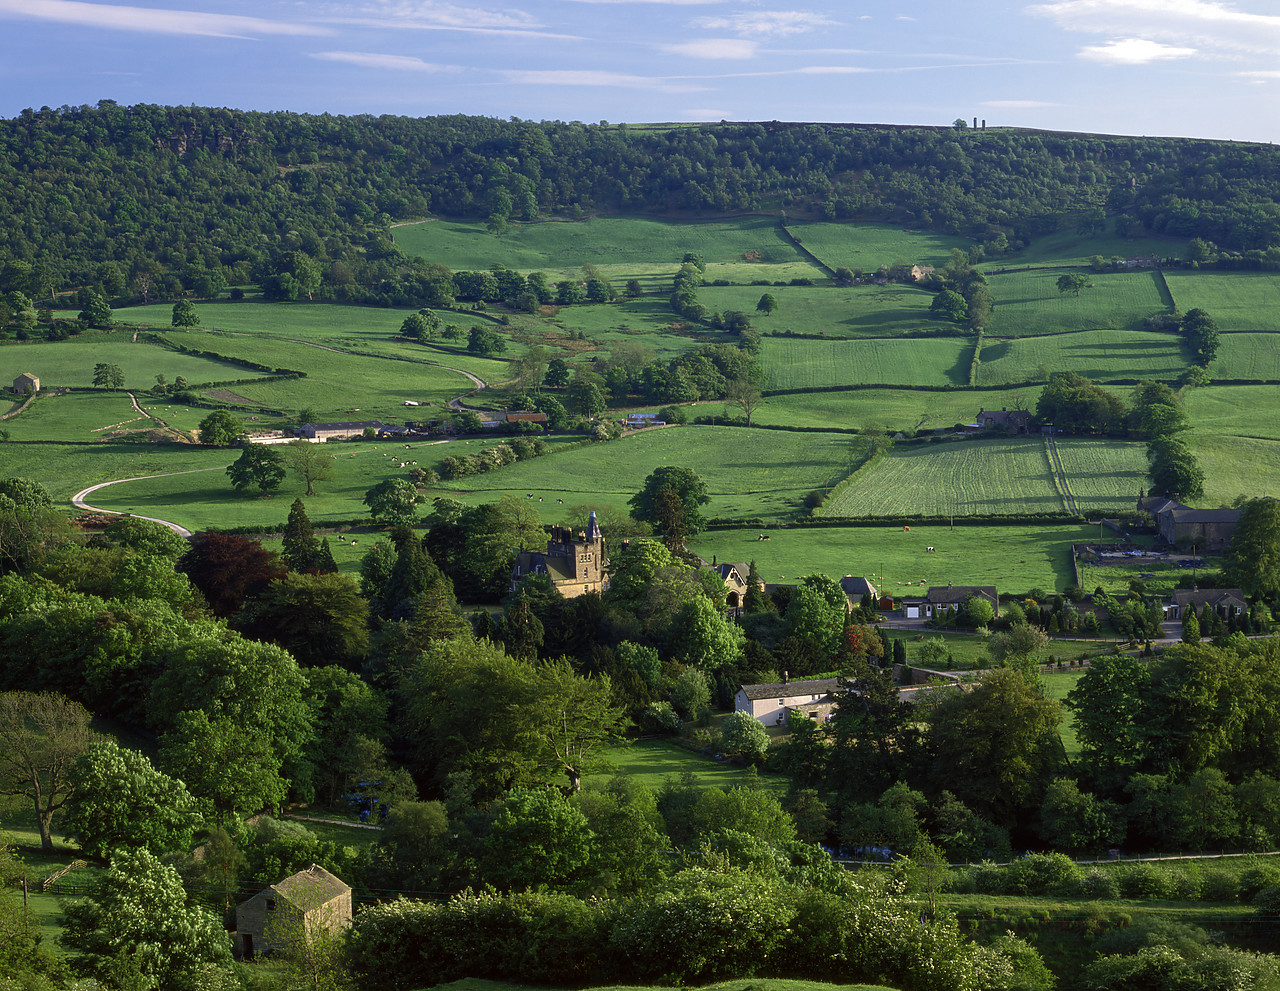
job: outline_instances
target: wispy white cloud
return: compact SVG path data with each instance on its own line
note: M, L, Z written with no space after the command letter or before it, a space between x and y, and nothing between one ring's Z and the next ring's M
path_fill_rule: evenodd
M546 29L543 23L529 13L520 10L471 7L431 0L364 0L364 2L328 4L316 21L394 31L451 31L484 35L566 40L578 40L578 35Z
M1002 109L1027 109L1057 107L1063 106L1063 104L1052 102L1022 99L1014 99L1010 100L999 100L983 101L978 104L981 106Z
M758 42L745 39L708 38L658 46L661 50L690 58L716 60L739 60L752 58L757 54Z
M828 75L851 74L867 73L875 71L869 68L850 66L805 66L793 71L798 74L807 75Z
M694 27L705 30L718 31L727 30L742 36L782 37L810 32L818 28L833 25L837 22L821 14L803 11L759 11L697 18L693 22Z
M660 77L652 77L591 70L503 70L502 75L513 83L521 85L545 85L587 87L608 87L669 93L687 93L703 91L706 87L687 82Z
M0 19L17 17L90 27L148 33L236 38L244 39L268 35L292 35L315 36L332 34L330 30L312 23L296 23L239 15L85 2L78 0L0 0Z
M1159 61L1186 58L1196 54L1196 49L1165 45L1139 38L1128 38L1115 40L1099 46L1086 46L1078 52L1081 57L1100 62L1128 65L1141 65Z
M1280 79L1280 70L1260 70L1258 71L1245 71L1237 73L1238 76L1257 80Z
M378 53L347 51L308 52L310 58L321 60L345 63L368 68L388 70L433 73L459 71L459 67L429 63L417 57Z
M596 5L652 4L657 5L684 6L703 6L725 2L725 0L570 0L574 2Z
M1220 57L1247 53L1280 55L1280 15L1256 13L1240 9L1239 5L1207 0L1050 0L1028 6L1028 12L1051 19L1066 29L1097 34L1104 37L1141 38L1198 50L1202 54ZM1251 0L1256 6L1261 0Z

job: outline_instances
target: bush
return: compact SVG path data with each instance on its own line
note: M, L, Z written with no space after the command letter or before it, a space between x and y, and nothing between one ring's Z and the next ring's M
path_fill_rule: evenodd
M1144 900L1162 899L1169 896L1171 889L1171 879L1166 869L1152 864L1135 862L1120 872L1119 881L1120 891L1123 897Z
M1080 879L1078 889L1081 897L1099 900L1111 900L1119 897L1119 887L1113 872L1106 871L1096 868L1086 872Z
M1258 862L1240 874L1238 882L1238 897L1241 902L1250 904L1259 892L1265 888L1280 885L1280 868L1269 862Z
M1007 891L1012 894L1035 895L1075 891L1079 888L1080 870L1065 854L1052 853L1028 855L1005 868Z
M1232 872L1222 869L1213 869L1204 872L1202 877L1200 898L1204 901L1213 902L1227 902L1236 900L1239 887L1238 879Z
M1280 885L1273 885L1262 889L1256 894L1251 902L1257 911L1258 917L1268 919L1280 919Z
M988 894L1007 894L1007 877L1005 868L989 861L985 861L969 868L967 872L969 882L977 893Z
M1202 886L1202 880L1198 874L1182 870L1172 869L1170 873L1170 886L1169 893L1171 898L1181 901L1200 901Z

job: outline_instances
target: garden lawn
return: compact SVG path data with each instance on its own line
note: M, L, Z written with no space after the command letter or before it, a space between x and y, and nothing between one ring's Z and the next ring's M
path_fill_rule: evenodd
M656 792L660 790L666 780L677 781L684 772L692 773L700 786L727 789L744 784L752 775L741 765L725 761L716 761L712 757L696 752L667 739L644 739L625 745L608 748L602 754L619 772L627 774L630 779ZM761 774L756 779L765 789L781 793L787 791L788 779L783 775ZM605 771L583 778L586 788L603 787L610 773Z
M629 499L640 490L646 477L657 467L670 465L692 468L705 481L712 501L701 509L706 517L790 519L799 514L804 496L812 490L828 487L843 475L850 437L841 434L768 432L733 427L685 426L644 432L613 441L519 463L491 472L440 483L440 491L474 503L495 501L504 494L525 495L533 493L546 522L554 523L555 499L563 499L566 507L574 504L611 505L624 510Z
M1055 488L1043 440L1038 437L1016 437L941 444L901 445L857 473L852 482L823 505L822 516L829 518L848 516L1051 513L1064 511L1062 501Z
M1171 382L1187 368L1188 361L1178 339L1174 335L1128 330L1097 330L1004 340L987 338L982 351L976 383L989 387L1045 380L1047 372L1070 371L1096 381L1142 378L1157 378ZM1273 355L1280 365L1279 347Z
M1280 273L1266 272L1244 272L1176 269L1165 272L1165 278L1179 311L1184 313L1193 308L1203 309L1211 315L1221 331L1280 332Z
M987 333L994 337L1016 337L1092 329L1127 329L1135 327L1143 318L1169 312L1156 283L1156 274L1150 271L1122 273L1086 273L1091 287L1082 290L1079 296L1059 293L1055 284L1062 270L1038 270L991 275L988 280L995 305Z
M691 542L692 549L708 561L715 555L721 562L756 562L762 577L767 583L794 583L810 573L822 573L837 579L845 575L866 576L884 593L896 597L919 594L924 586L948 584L995 584L1000 592L1022 593L1031 589L1060 590L1073 583L1071 544L1097 539L1096 527L1065 524L1038 526L914 526L907 532L900 526L864 526L780 529L768 531L770 539L761 543L755 530L717 530L705 532Z
M967 385L974 344L957 338L890 340L861 340L823 341L797 338L771 337L764 340L762 351L763 364L768 374L767 388L771 390L807 389L856 384Z
M833 269L843 267L873 273L882 265L888 266L901 259L923 266L940 267L946 263L953 248L967 250L971 243L964 239L922 230L912 230L885 224L866 223L794 222L788 225L791 234L802 242L804 247Z
M29 372L41 379L41 391L65 387L85 388L93 385L95 365L100 363L117 364L124 375L124 388L145 390L156 384L156 374L163 374L171 383L179 374L192 382L211 381L251 376L255 374L217 360L180 354L142 341L131 343L132 332L117 331L110 333L88 333L62 341L0 344L0 365L14 372L6 377L6 383L20 372Z
M973 422L980 409L997 409L1022 403L1034 406L1040 389L927 391L870 388L814 393L800 393L769 396L753 416L753 422L769 425L861 428L870 423L878 423L892 432L902 431L912 434L918 430L950 427Z
M706 285L699 289L698 301L712 311L721 312L736 310L746 313L754 328L765 335L805 334L829 336L833 338L866 337L892 337L912 333L948 330L953 326L929 319L929 308L934 296L920 288L900 284L878 285L867 284L848 288L829 286L798 287L736 286L722 287ZM756 307L765 292L775 297L777 308L769 315L757 312Z
M1220 335L1220 345L1215 359L1210 366L1211 376L1216 379L1240 379L1261 380L1275 382L1280 381L1280 333L1230 333Z
M446 264L454 270L489 269L494 262L525 272L541 269L554 279L580 275L583 264L593 264L620 289L627 278L665 272L669 284L687 251L699 254L706 260L708 279L753 271L773 280L804 275L820 278L821 272L805 259L781 232L774 217L746 216L721 220L681 223L642 217L610 217L578 222L540 222L513 225L502 237L489 234L482 225L440 220L395 228L395 240L406 254ZM758 251L761 260L747 264L743 255Z
M1057 438L1056 444L1070 489L1081 511L1085 514L1127 512L1134 510L1139 491L1149 486L1148 465L1144 443L1082 438Z

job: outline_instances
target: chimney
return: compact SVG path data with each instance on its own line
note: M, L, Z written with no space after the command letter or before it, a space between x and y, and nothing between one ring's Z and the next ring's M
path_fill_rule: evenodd
M987 125L986 124L986 120L982 119L981 125L982 129L985 129Z
M783 684L788 684L788 672L785 668L782 672L782 676Z
M978 117L975 116L973 119L973 125L974 129L977 129L978 125Z

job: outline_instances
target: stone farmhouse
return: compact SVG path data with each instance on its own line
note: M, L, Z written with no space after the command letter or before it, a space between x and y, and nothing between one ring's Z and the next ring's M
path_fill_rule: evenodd
M944 587L930 587L925 596L903 597L901 601L902 616L907 619L931 619L945 612L947 608L959 608L971 594L990 601L996 617L1000 615L998 596L996 586L955 586L949 585Z
M511 592L515 591L521 579L532 574L544 574L549 576L553 584L565 597L572 598L591 592L603 592L607 586L605 575L608 561L605 539L592 510L586 529L575 536L570 528L554 527L545 552L520 552L511 572Z
M839 584L846 597L850 608L859 607L865 596L869 595L877 604L880 599L880 594L876 587L865 577L846 575L840 580Z
M1224 619L1245 614L1248 608L1243 591L1237 588L1231 589L1177 589L1163 604L1164 616L1165 620L1181 620L1192 612L1199 614L1207 604L1214 613Z
M1010 410L1003 408L999 411L987 411L981 408L975 420L975 424L982 430L1002 431L1011 434L1025 434L1029 432L1028 426L1032 416L1030 411L1023 409Z
M40 390L40 381L38 377L31 373L24 373L19 374L13 381L12 391L21 395L27 394L29 392L33 394Z
M291 944L304 936L309 938L323 932L338 934L352 920L352 888L319 865L314 865L269 887L240 903L236 909L236 948L245 959L272 952L287 953Z
M1137 509L1152 516L1159 536L1165 543L1182 547L1192 547L1209 552L1219 551L1225 548L1230 540L1241 514L1239 509L1193 509L1166 497L1148 496L1138 500Z
M838 679L834 678L791 682L784 678L784 682L742 686L735 697L735 711L747 712L766 726L785 724L788 712L798 711L812 718L825 718L834 708L835 701L834 696L838 689Z

